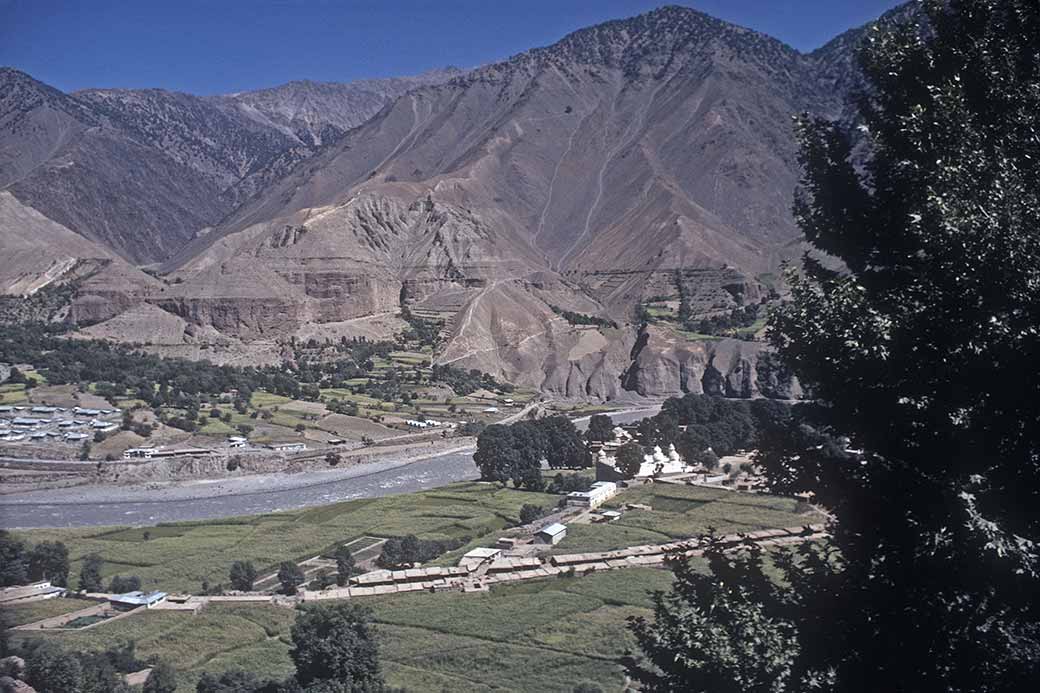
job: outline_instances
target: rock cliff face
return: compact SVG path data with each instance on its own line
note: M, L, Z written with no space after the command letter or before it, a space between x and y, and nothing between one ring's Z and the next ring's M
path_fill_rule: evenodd
M803 394L796 379L778 369L773 363L767 348L763 344L729 339L693 342L688 342L657 328L643 328L632 351L631 364L622 376L624 388L646 396L679 395L687 393L702 393L741 398L763 396L786 399L796 399Z

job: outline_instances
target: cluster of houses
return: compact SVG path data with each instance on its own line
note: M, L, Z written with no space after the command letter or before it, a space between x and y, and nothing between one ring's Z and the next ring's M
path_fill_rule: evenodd
M119 410L82 408L78 407L70 408L51 406L6 406L0 406L0 441L9 442L27 441L32 442L59 441L74 443L88 440L97 432L105 433L117 430L120 425L116 422L105 418L119 413Z
M422 429L439 427L445 424L444 423L432 419L427 419L423 420L406 420L405 423L408 427Z
M164 448L160 446L129 448L123 451L123 459L153 459L177 457L210 455L215 454L215 450L204 448L187 447L181 448Z

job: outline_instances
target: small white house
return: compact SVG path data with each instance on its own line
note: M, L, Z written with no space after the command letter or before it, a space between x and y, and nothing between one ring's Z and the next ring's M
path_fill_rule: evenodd
M269 449L280 452L294 452L307 450L306 444L301 442L291 442L289 443L277 443L269 445Z
M228 438L228 448L242 448L246 446L248 442L247 438L240 436L232 436Z
M539 542L553 545L557 544L566 537L567 529L565 525L558 523L554 523L542 528L536 533L535 537Z

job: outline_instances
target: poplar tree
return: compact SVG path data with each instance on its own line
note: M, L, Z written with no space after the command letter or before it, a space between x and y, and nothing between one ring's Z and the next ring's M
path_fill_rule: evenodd
M925 22L872 30L859 57L867 83L856 130L806 115L798 121L804 179L795 207L800 226L816 251L804 258L801 274L789 274L793 298L771 316L770 339L784 363L814 392L815 400L762 434L759 461L776 491L811 493L831 514L829 542L782 553L775 559L785 587L778 590L754 552L710 554L710 575L679 569L673 593L656 597L655 622L637 621L633 626L647 659L629 666L646 690L1020 691L1033 689L1040 678L1040 587L1037 544L1040 540L1040 140L1040 4L1033 0L939 0L922 3Z

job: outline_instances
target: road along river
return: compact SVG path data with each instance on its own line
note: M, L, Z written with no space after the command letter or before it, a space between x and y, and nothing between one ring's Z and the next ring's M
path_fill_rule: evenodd
M413 492L477 478L471 446L406 462L376 462L342 470L311 471L294 474L253 475L236 479L205 480L160 486L124 487L100 486L34 491L0 501L0 527L10 528L147 525L163 522L219 518L294 509L348 500ZM616 423L629 423L657 413L661 405L627 410L610 415ZM587 427L588 417L574 421L579 428Z

